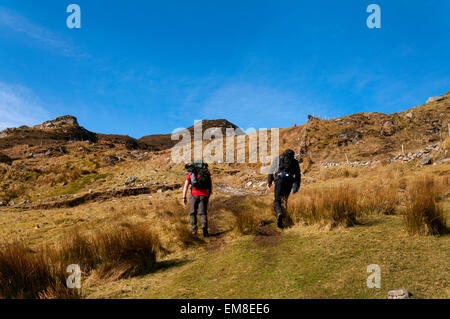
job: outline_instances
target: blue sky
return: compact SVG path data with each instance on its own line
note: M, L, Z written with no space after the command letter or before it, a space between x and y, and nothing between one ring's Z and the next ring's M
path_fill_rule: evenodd
M417 1L413 0L269 1L170 1L48 0L44 1L2 0L0 4L0 128L35 124L57 116L69 114L77 116L81 125L92 131L140 137L147 134L168 133L177 128L191 126L196 119L225 118L245 129L253 128L287 127L305 122L308 114L335 117L357 112L396 112L425 102L428 97L443 94L450 90L450 18L450 0ZM80 5L82 14L82 28L78 30L66 28L66 8L71 2ZM366 7L372 3L381 5L382 29L368 29Z

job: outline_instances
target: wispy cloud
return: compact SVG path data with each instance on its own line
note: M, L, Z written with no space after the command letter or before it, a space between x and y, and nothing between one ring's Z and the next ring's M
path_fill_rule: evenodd
M38 98L26 87L19 85L9 85L0 82L0 130L9 127L16 127L24 125L34 125L42 122L48 119L48 114L42 106Z
M45 49L49 50L57 54L70 57L78 57L86 54L80 52L78 48L65 40L47 28L43 27L32 22L25 17L9 9L0 6L0 28L7 28L30 39L33 44Z

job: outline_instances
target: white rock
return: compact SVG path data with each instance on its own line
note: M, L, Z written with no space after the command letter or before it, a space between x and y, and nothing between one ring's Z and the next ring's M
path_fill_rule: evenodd
M404 288L397 290L392 290L388 292L388 299L409 299L409 298L411 295L411 293L407 290Z

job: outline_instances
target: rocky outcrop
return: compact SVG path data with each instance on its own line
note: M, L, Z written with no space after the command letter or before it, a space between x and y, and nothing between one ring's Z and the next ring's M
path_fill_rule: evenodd
M449 96L447 95L440 95L442 96L431 97L425 102L428 103L429 103L443 100L447 98Z
M67 116L62 116L57 118L53 120L47 121L41 124L40 126L42 129L49 128L57 127L60 128L66 125L75 126L75 127L79 127L79 125L76 117L69 115L65 115Z
M16 130L13 128L7 128L5 129L0 131L0 138L4 138L8 136L14 132Z
M325 168L328 168L335 167L343 165L348 165L353 167L356 166L361 166L365 167L370 166L374 166L380 163L380 161L378 160L370 160L366 161L350 161L336 162L338 161L323 162L319 163Z
M109 155L103 158L103 162L104 162L108 164L113 166L117 164L120 160L121 162L121 158L111 155Z
M439 149L439 145L437 144L433 144L429 145L425 148L424 149L413 152L409 152L404 154L399 154L389 159L390 162L409 162L411 161L420 159L421 161L421 165L428 165L432 163L432 159L431 152L434 151L438 151Z

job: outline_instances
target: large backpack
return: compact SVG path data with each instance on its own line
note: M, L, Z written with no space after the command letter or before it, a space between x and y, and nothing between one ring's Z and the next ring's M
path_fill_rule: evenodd
M295 160L295 155L294 151L290 150L286 150L279 158L279 172L282 173L289 173L290 170Z
M187 170L190 174L191 175L191 179L190 179L192 187L195 189L208 189L211 187L211 183L212 183L210 174L208 169L208 165L202 162L194 162L186 166Z

